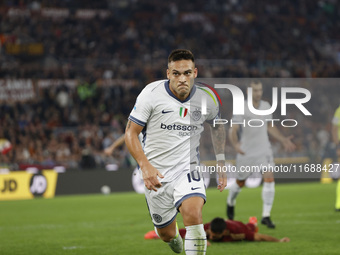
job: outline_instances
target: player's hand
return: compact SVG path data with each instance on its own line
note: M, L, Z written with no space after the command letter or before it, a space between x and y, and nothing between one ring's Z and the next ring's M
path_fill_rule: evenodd
M104 154L107 156L111 156L113 151L114 151L114 148L108 147L104 149Z
M286 237L285 237L279 240L281 241L278 242L290 242L290 238Z
M284 138L282 142L282 143L284 147L285 151L290 152L294 151L296 148L295 144L290 140L294 138L293 137L292 135L288 137L286 137Z
M157 191L157 188L160 188L162 185L158 179L158 177L163 178L165 177L154 167L150 164L148 167L144 168L142 168L143 178L145 185L148 190L152 190Z
M208 240L207 242L207 246L211 246L211 244Z
M218 184L217 188L221 193L224 190L227 185L227 176L226 172L223 171L224 168L223 168L225 165L225 161L223 160L219 161L216 163L220 166L219 170L220 169L222 170L218 171Z
M235 148L236 152L242 155L245 155L245 153L241 148L241 144L239 143L238 142L235 146Z

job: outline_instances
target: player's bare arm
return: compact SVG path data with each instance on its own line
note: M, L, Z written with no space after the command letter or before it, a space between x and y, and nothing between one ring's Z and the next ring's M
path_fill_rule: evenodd
M245 234L243 233L239 233L241 234L230 234L230 235L232 239L232 240L237 241L244 240L245 238Z
M138 137L139 133L142 131L143 127L129 120L126 127L125 134L125 142L131 154L135 159L139 165L141 169L143 174L143 178L145 185L147 189L157 191L156 187L157 189L163 185L159 181L157 177L164 178L162 174L154 167L151 164L146 157L143 150Z
M245 153L245 152L241 150L241 145L238 138L238 135L237 135L240 128L240 125L234 124L229 130L229 138L233 147L237 153L244 155Z
M254 237L254 241L260 241L277 242L288 242L291 240L287 237L286 237L279 239L276 238L268 235L259 233L255 233Z
M268 124L268 133L282 144L284 148L287 152L291 152L295 150L296 148L295 144L290 140L294 137L292 136L284 137L281 133L277 128L278 127L273 126L270 124Z
M125 136L124 134L120 136L117 140L104 150L104 153L108 156L112 155L113 151L120 146L124 144L125 140Z
M211 131L212 141L215 153L215 155L223 155L223 158L217 158L217 163L221 168L222 170L224 165L225 167L225 161L224 157L225 153L226 133L225 130L224 125L216 125L215 127L211 126ZM219 178L219 183L217 188L222 192L225 188L227 184L227 177L225 172L221 171L222 172L218 172Z

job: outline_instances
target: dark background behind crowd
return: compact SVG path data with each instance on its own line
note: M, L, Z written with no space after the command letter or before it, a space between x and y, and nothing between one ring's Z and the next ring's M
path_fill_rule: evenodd
M35 81L56 79L66 81L59 86L35 87L35 98L22 102L0 99L0 138L8 138L14 147L8 154L0 156L0 165L15 170L31 165L48 166L62 165L69 169L81 169L103 167L109 163L124 165L133 164L124 146L115 152L113 157L106 157L102 151L123 133L127 118L138 94L147 83L165 77L168 54L175 48L187 48L192 50L196 57L196 64L201 78L225 77L308 78L340 78L340 4L334 0L317 1L313 0L256 1L246 0L180 1L122 0L92 1L61 0L47 1L1 0L0 5L0 80L29 79ZM321 160L329 140L330 122L335 109L339 103L340 86L310 86L313 98L312 111L313 117L294 129L294 142L299 146L295 153L286 155L277 143L273 145L276 156L306 156L316 161ZM201 159L213 159L213 152L203 147ZM232 160L236 153L227 144L227 157ZM271 89L266 89L263 97L271 99ZM68 86L67 80L76 80L76 86ZM291 130L281 129L288 134Z

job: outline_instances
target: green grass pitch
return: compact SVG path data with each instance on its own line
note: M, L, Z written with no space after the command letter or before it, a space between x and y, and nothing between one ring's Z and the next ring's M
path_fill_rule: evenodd
M109 254L122 255L145 254L150 255L173 254L168 246L160 240L143 240L144 232L154 229L147 210L144 195L129 193L114 193L110 195L94 195L60 196L53 199L39 199L20 201L6 201L0 202L0 255L19 255L24 254L33 255L56 255L61 254L102 255ZM208 248L207 253L216 255L245 254L340 254L340 213L334 211L336 183L327 184L313 183L291 184L277 184L274 206L272 212L272 218L277 227L273 230L260 225L260 233L269 234L279 238L286 236L292 238L290 243L247 242L227 243L214 243ZM261 187L253 189L243 189L238 198L236 208L236 219L247 223L249 216L257 216L260 221L262 208ZM217 216L225 217L225 202L228 191L221 193L214 189L207 189L207 202L203 210L204 223ZM177 218L180 227L184 227L180 213Z

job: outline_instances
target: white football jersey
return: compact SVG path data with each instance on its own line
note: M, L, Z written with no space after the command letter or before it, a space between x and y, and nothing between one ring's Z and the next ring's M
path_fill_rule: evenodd
M191 163L199 164L199 150L200 136L204 129L203 126L204 120L212 123L215 118L219 118L219 104L214 94L209 88L201 86L194 85L188 98L181 102L170 90L168 80L160 80L148 84L138 96L134 107L129 116L129 120L139 125L144 127L143 134L142 144L144 152L150 163L162 173L165 177L160 181L165 182L173 180L185 169L189 170ZM202 99L206 101L207 109L207 113L202 115Z
M268 131L268 120L272 119L272 115L256 115L249 110L248 106L246 101L244 107L245 111L244 115L233 115L233 123L240 123L240 137L241 149L246 155L237 154L237 160L241 160L245 159L250 160L254 160L254 163L265 156L272 155L271 145L269 140ZM270 105L268 102L261 100L259 106L256 110L266 110L270 109ZM271 121L269 124L272 125Z

